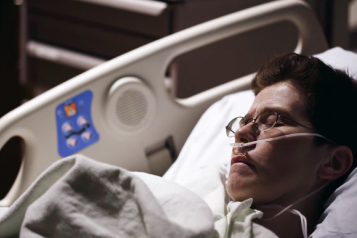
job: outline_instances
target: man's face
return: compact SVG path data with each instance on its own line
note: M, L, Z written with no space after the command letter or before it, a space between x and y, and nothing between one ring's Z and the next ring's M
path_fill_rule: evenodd
M314 137L294 137L268 142L263 142L247 147L237 148L233 148L232 155L231 167L227 185L229 195L236 201L241 201L252 197L255 204L262 204L274 202L282 205L303 196L312 190L318 181L317 171L323 158L327 155L325 146L316 146L314 143ZM273 111L281 115L298 122L303 125L313 128L307 116L306 108L299 95L296 89L288 83L279 83L268 87L261 91L257 96L245 118L254 118L261 113L267 111ZM238 130L235 135L236 142L247 142L275 137L290 134L307 132L311 133L309 130L295 123L279 118L278 122L273 128L268 131L257 133L253 129L253 123L250 123Z

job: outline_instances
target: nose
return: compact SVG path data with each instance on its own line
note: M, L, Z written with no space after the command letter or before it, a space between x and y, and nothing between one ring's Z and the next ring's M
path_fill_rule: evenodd
M245 143L257 140L257 134L254 129L253 127L254 123L253 122L249 122L244 126L239 129L235 132L235 142L238 143Z
M253 141L257 139L257 135L253 128L253 122L249 123L237 130L235 134L235 142L238 143L245 143ZM257 145L253 145L251 146L242 148L240 147L236 147L232 148L232 155L237 155L247 151L250 150L256 146Z

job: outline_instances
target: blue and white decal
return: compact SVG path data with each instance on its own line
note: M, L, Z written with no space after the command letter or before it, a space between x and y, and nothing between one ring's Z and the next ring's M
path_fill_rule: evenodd
M89 90L77 95L70 99L58 105L55 112L56 116L57 127L58 143L58 152L61 157L66 157L75 153L89 146L99 140L99 135L95 129L91 116L91 106L93 95L93 93Z

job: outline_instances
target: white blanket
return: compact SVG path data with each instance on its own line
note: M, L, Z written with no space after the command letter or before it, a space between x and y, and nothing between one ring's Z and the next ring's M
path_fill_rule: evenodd
M0 237L18 236L23 237L139 237L223 237L275 237L273 233L260 226L253 224L252 219L261 217L262 213L251 209L252 199L240 203L236 202L227 204L228 197L225 191L225 170L216 166L208 166L198 171L180 185L159 177L143 173L133 173L117 167L97 162L80 155L76 155L57 162L45 171L15 203L0 216Z
M59 161L46 170L31 186L0 218L0 237L18 236L23 237L101 237L172 237L176 238L187 237L211 237L214 230L212 212L203 200L188 190L172 182L150 175L143 175L142 178L147 180L155 194L151 192L142 179L130 172L120 168L95 161L80 155L76 155ZM160 180L160 184L154 182Z

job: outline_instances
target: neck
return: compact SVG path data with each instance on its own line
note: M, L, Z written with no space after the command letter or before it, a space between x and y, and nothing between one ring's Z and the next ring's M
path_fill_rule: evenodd
M273 217L283 209L283 208L269 208L262 206L256 206L254 209L261 210L264 214L263 218L254 220L257 223L261 225L274 232L277 236L282 238L286 237L295 238L299 238L303 237L300 217L291 213L287 211L272 220L268 219ZM322 193L321 191L317 193L295 205L290 208L297 210L304 215L307 221L307 231L309 235L314 231L319 218L322 213L323 209ZM276 205L280 203L273 203L265 205ZM284 203L287 204L291 204L296 201L291 201L291 203ZM284 205L284 209L288 205Z

